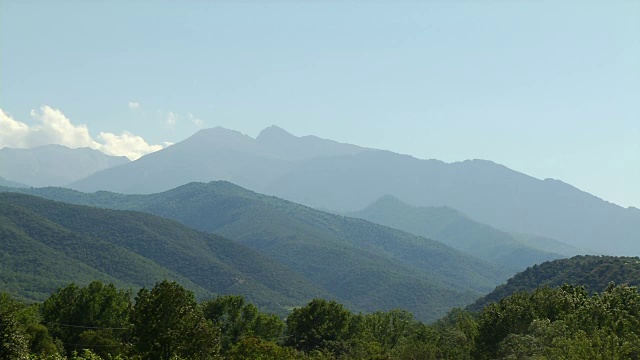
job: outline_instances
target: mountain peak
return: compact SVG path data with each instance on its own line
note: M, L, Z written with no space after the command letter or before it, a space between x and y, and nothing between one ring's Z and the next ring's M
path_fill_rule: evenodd
M295 138L295 136L283 129L275 125L272 125L264 129L263 129L257 137L256 140L277 140L279 141L285 139Z
M412 206L405 203L396 197L390 194L386 194L381 197L372 204L367 207L370 208L375 208L377 207L390 209L407 208L411 208Z

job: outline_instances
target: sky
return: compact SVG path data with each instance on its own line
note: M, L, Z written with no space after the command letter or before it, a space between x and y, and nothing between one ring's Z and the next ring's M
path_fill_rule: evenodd
M324 1L61 1L1 0L0 5L0 148L58 143L72 147L89 146L114 155L126 155L133 159L185 139L202 128L221 126L254 136L273 123L298 136L310 135L447 162L486 158L540 179L556 178L618 205L640 207L640 20L640 1Z

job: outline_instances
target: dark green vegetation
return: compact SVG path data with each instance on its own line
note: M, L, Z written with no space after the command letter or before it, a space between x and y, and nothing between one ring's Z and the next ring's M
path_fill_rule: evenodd
M133 288L147 286L165 278L178 280L202 298L216 294L241 294L263 308L280 313L286 312L286 308L302 304L313 297L330 295L307 280L274 261L243 245L219 236L196 231L176 222L147 214L128 211L119 211L67 204L16 193L1 193L0 198L0 289L27 300L41 300L55 288L70 282L87 283L91 280L98 279Z
M58 188L30 189L23 190L33 194L67 202L146 212L175 220L196 229L215 233L240 242L259 251L313 282L353 309L371 311L403 308L413 312L419 320L434 320L455 306L465 306L509 277L510 272L437 242L366 221L323 212L273 197L257 194L227 182L193 183L163 193L147 195L125 195L103 192L88 194Z
M397 309L367 314L354 313L335 301L316 299L293 311L285 320L262 312L239 296L227 295L197 303L193 293L174 282L162 281L150 289L140 289L133 300L129 292L96 281L83 288L72 284L55 291L42 304L25 305L0 292L0 359L60 360L141 359L157 360L204 359L320 360L393 359L421 360L556 359L638 359L640 355L640 295L635 287L609 285L603 292L590 295L584 288L567 285L557 288L543 287L510 295L476 313L455 309L432 325L417 322L409 312Z
M388 195L381 198L363 210L347 214L349 215L405 231L420 236L436 240L484 260L507 267L515 272L522 270L531 265L563 257L561 254L545 251L525 244L517 240L511 235L489 226L476 222L456 210L446 207L414 207L400 201L392 196ZM543 248L547 243L542 243Z
M604 292L611 282L619 284L626 284L632 286L640 286L640 258L634 257L588 256L576 256L569 259L562 259L546 262L539 265L535 265L515 275L504 284L499 286L489 294L477 300L474 304L470 305L468 309L478 310L490 303L499 301L501 299L517 292L529 292L541 286L557 287L567 284L584 287L589 294Z
M278 128L266 129L255 139L231 130L217 128L200 131L186 140L127 164L101 171L69 186L85 192L103 190L132 193L152 193L167 190L194 181L226 180L257 192L276 196L309 206L339 212L358 211L388 193L405 202L420 206L447 206L460 211L478 222L509 232L538 234L581 248L592 249L600 253L623 255L640 255L640 243L636 240L640 229L640 210L631 208L626 209L603 200L560 181L551 179L539 180L490 161L477 160L449 163L436 160L423 160L390 152L362 148L311 137L296 137Z
M4 148L0 149L0 176L18 183L30 186L63 186L101 170L130 162L126 157L109 156L97 150L86 148L71 149L61 145L44 145L29 149L20 149Z

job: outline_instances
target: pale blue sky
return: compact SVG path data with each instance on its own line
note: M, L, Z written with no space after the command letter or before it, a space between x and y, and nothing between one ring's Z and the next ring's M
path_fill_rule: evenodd
M74 124L85 124L94 138L100 132L131 132L154 144L179 141L199 130L189 113L209 127L221 125L254 136L263 128L274 123L297 135L312 134L358 145L387 149L420 157L456 161L472 158L489 159L538 178L554 177L622 206L640 206L640 1L431 1L417 2L365 1L260 2L178 1L31 1L1 0L0 5L0 107L14 119L32 125L38 122L28 114L44 105L61 110ZM130 101L141 104L137 109L129 109ZM175 124L166 123L172 112Z

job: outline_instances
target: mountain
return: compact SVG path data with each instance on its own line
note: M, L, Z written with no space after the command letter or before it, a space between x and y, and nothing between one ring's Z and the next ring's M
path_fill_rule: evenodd
M354 309L369 311L403 308L412 312L421 320L433 320L444 314L454 306L464 306L508 278L510 273L438 242L363 220L323 212L284 200L255 193L227 182L192 183L166 192L148 195L127 195L104 192L89 194L60 188L24 189L32 194L69 202L105 207L141 211L176 220L196 229L215 233L240 242L257 250L302 275Z
M275 180L295 167L299 162L322 156L350 155L371 150L352 145L339 143L310 136L297 138L280 128L273 126L263 130L258 137L254 139L239 132L218 127L199 131L190 138L154 153L149 154L125 166L102 171L70 184L71 188L82 191L108 190L117 192L146 194L168 190L190 182L208 182L214 180L226 180L258 191L265 184Z
M433 239L489 262L503 266L515 272L523 270L527 267L534 264L563 257L562 255L544 249L547 243L539 242L539 248L531 247L517 240L511 235L489 226L477 222L457 211L448 207L416 207L408 205L389 195L385 195L361 211L345 214L398 229L417 235ZM578 253L576 248L574 255Z
M283 314L286 308L301 305L315 297L332 297L328 293L281 265L251 249L236 242L222 237L193 230L176 222L148 214L128 211L112 210L68 204L17 193L0 193L0 200L0 291L7 291L31 300L41 300L57 287L72 282L86 283L91 280L98 279L130 287L152 286L163 279L174 279L197 293L200 298L221 294L242 294L261 307Z
M564 257L570 257L582 254L592 254L597 252L595 251L583 248L580 248L566 244L557 240L535 234L515 233L508 233L511 237L529 247L540 250L560 254Z
M84 191L106 190L129 193L150 193L164 191L194 181L226 180L257 192L273 195L308 206L340 212L358 211L387 193L413 206L447 206L458 210L479 222L509 232L537 234L580 248L588 248L600 253L640 255L640 210L617 206L557 180L550 179L540 180L487 160L473 160L451 163L434 160L424 160L387 151L361 148L312 137L296 137L279 128L268 128L256 139L231 130L216 128L200 131L188 139L124 165L101 171L71 184L72 188Z
M9 180L35 187L48 186L63 186L101 170L128 163L130 161L125 157L109 156L97 150L86 148L73 149L60 145L46 145L28 149L0 148L0 176Z
M21 188L28 187L27 185L12 181L6 179L2 177L0 177L0 186L7 187Z
M612 282L618 285L623 284L631 286L640 286L640 257L587 256L576 256L568 259L560 259L543 263L539 265L535 265L515 275L504 284L499 286L487 295L479 299L468 308L477 312L488 304L497 301L516 292L531 292L541 286L557 287L566 284L577 286L584 286L589 293L602 293Z

